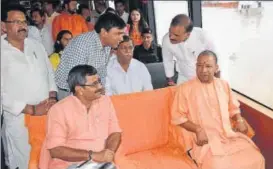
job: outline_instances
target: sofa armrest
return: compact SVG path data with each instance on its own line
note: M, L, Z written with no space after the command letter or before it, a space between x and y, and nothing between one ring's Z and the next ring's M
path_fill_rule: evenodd
M173 147L178 147L180 151L181 151L186 154L191 148L192 150L193 142L191 133L180 127L181 126L170 125L169 130L169 139L168 146Z

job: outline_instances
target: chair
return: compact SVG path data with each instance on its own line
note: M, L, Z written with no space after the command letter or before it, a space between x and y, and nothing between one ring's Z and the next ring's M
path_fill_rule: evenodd
M155 63L152 63L146 64L146 66L151 75L152 81L152 82L154 89L156 89L163 88L167 86L166 76L164 68L163 62L159 62ZM176 83L178 76L178 74L175 69L175 74L173 78L172 78Z
M156 63L152 63L146 64L146 66L150 74L151 74L152 82L154 89L162 88L166 87L166 77L163 63L162 62L158 62Z

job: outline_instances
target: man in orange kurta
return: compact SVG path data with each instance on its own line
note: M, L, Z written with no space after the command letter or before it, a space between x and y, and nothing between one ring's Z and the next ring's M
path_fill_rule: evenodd
M52 35L55 42L57 37L57 36L60 31L63 30L69 30L73 35L73 37L79 35L88 31L88 28L86 22L82 16L77 14L76 13L77 0L66 0L64 1L65 7L65 11L63 12L59 15L54 18L52 25Z
M90 165L106 165L114 166L109 162L113 162L115 153L119 146L121 137L121 132L116 115L115 110L109 97L102 95L104 90L101 84L95 68L88 65L80 65L71 69L68 78L70 89L73 94L58 102L55 106L51 108L48 114L46 136L41 153L39 169L65 169L72 166L76 167L78 165L83 164L84 161L89 161Z
M203 51L199 56L196 65L196 69L197 77L179 86L174 100L172 112L172 123L180 126L190 132L189 135L192 140L191 151L192 158L196 161L200 169L265 169L265 164L264 159L255 144L245 135L248 129L246 123L240 115L239 103L232 95L232 93L228 83L214 76L218 68L216 55L210 51ZM234 129L231 125L231 120L235 120L236 122Z

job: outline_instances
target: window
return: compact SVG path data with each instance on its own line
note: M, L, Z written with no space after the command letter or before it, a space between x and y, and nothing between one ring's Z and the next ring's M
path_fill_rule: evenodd
M183 14L188 14L188 2L186 1L153 1L154 5L155 19L156 24L157 40L158 44L161 44L163 36L169 31L169 27L172 19L175 15L185 13Z
M225 76L228 76L231 87L237 91L273 109L273 46L272 48L273 40L273 2L259 1L204 1L202 4L202 23L203 27L215 40L215 42L218 48L219 56L225 61L223 67Z

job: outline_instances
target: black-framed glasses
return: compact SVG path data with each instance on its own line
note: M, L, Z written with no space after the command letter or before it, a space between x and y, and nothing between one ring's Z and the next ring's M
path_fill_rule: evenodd
M22 21L18 20L13 20L15 21L4 21L7 23L11 23L19 25L27 25L27 21L26 20Z
M84 86L82 87L86 86L93 87L97 87L100 83L101 85L101 80L99 77L99 79L91 84L83 84L79 86Z

